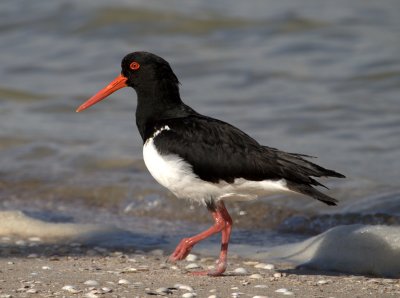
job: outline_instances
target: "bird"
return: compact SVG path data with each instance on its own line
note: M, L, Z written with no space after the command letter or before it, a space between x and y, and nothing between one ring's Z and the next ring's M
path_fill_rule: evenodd
M207 208L213 217L214 223L210 228L194 236L182 239L169 257L169 261L174 262L185 259L195 245L213 234L221 233L221 246L219 256L213 269L206 271L192 272L196 275L222 276L227 268L228 246L231 234L233 221L226 207L225 202L254 200L268 195L282 193L291 194L295 193L307 196L329 205L336 205L338 201L315 188L325 186L315 178L326 177L346 178L343 174L322 167L308 160L311 156L295 153L290 153L262 145L243 131L226 122L200 114L183 102L180 95L180 82L167 61L155 54L143 51L137 51L126 55L122 60L120 74L104 88L78 107L77 112L81 112L120 89L126 87L132 87L137 93L136 124L143 142L143 159L148 170L157 182L169 190L179 199L187 199L199 203Z

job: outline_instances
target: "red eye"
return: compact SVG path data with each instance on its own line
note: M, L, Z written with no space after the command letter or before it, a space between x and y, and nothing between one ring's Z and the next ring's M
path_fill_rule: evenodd
M140 64L136 62L132 62L130 65L130 69L135 70L139 69L140 68Z

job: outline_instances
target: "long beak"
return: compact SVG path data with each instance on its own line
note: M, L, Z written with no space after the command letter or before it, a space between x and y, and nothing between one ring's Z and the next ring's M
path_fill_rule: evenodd
M116 91L122 88L127 87L126 80L127 82L127 78L121 74L118 76L104 88L99 91L93 96L79 107L76 111L77 112L83 111L91 106L104 99Z

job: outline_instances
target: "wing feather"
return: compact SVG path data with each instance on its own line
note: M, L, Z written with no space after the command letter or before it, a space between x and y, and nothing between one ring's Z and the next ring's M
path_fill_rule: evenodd
M192 115L184 118L163 120L155 125L162 127L167 124L170 129L164 131L154 139L155 145L161 154L177 154L192 165L194 173L204 180L215 183L222 181L231 183L237 178L243 178L247 180L258 181L269 179L274 180L284 179L297 183L311 185L322 185L310 176L317 177L327 176L340 177L345 177L334 171L323 168L305 159L306 155L284 152L277 149L261 145L255 140L234 126L219 120L199 115Z

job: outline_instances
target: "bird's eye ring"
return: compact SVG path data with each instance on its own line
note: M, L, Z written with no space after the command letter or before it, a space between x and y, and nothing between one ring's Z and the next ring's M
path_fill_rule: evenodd
M136 62L132 62L130 65L130 69L135 70L139 69L140 68L140 64Z

